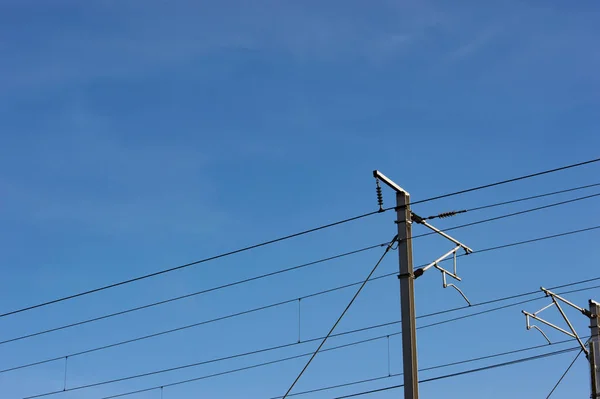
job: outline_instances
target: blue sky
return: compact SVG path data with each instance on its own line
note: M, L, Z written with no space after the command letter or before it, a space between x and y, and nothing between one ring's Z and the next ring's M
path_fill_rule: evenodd
M0 0L0 252L2 312L201 258L376 209L372 169L380 169L418 199L599 156L600 51L597 47L599 7L595 1L418 2L414 1L255 1L58 1ZM206 288L389 240L394 234L393 214L387 214L46 308L0 319L1 340ZM378 249L348 258L108 320L0 346L0 369L36 361L257 307L361 280L380 256ZM292 304L68 360L67 386L77 386L297 340L297 306ZM598 276L598 231L460 259L461 288L476 302ZM537 332L525 332L521 306L419 331L419 364L424 367L543 343ZM571 354L502 369L422 385L422 395L468 398L544 397L575 354ZM454 234L475 250L599 224L596 198L458 231ZM170 388L164 390L164 399L193 397L266 398L283 394L304 363L299 360ZM387 374L387 343L381 340L318 356L296 389L303 390ZM415 206L414 211L425 215L598 182L599 166L593 165L493 189ZM314 342L268 354L57 395L62 398L95 398L194 377L310 351ZM340 331L396 320L399 316L397 279L393 278L370 283L339 327ZM0 375L1 397L17 398L62 388L64 364L57 362ZM302 339L324 335L354 292L348 289L302 301ZM441 288L441 277L433 273L417 281L417 314L463 305L457 293ZM437 223L446 227L595 192L591 190L465 215ZM588 393L587 365L581 358L556 393L557 397L582 397ZM414 241L415 265L426 263L452 248L438 237ZM393 380L304 396L324 398L398 382ZM397 331L392 327L332 340L335 345ZM401 372L400 339L390 338L392 373ZM581 305L600 294L597 289L568 297ZM381 274L397 269L396 253L391 253L381 266ZM461 370L464 366L422 373L423 378ZM587 321L573 312L572 319L579 331L586 331ZM371 396L391 399L401 393L393 391ZM160 398L156 390L131 398ZM386 206L394 205L392 192L384 191ZM544 301L522 306L535 312Z

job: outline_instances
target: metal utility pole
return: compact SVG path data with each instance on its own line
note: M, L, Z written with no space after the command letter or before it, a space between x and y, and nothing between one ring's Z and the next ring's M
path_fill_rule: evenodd
M377 170L373 172L375 178L382 181L396 192L396 204L398 235L399 270L402 337L404 392L404 399L418 399L418 390L416 328L413 263L412 252L412 224L410 206L410 194ZM380 193L378 188L378 197Z
M590 324L591 336L589 343L589 356L591 375L591 386L592 398L595 399L600 398L600 303L590 300L589 301L589 307L591 326Z
M416 317L414 295L414 281L412 247L412 224L410 206L410 194L405 191L396 191L396 204L398 235L399 274L401 301L401 323L402 333L403 369L404 387L405 399L418 399L418 377L417 372L418 368L417 355L416 330Z
M383 203L383 198L379 181L381 181L394 190L396 194L396 209L397 217L396 221L398 232L399 274L400 288L402 339L404 394L404 399L418 399L418 373L414 287L414 280L422 275L427 270L434 267L442 273L443 288L454 287L470 305L469 301L462 291L454 284L447 283L446 275L460 282L456 269L456 252L462 248L466 254L473 252L469 247L428 223L425 218L420 217L410 210L410 194L380 172L376 170L372 173L376 180L376 186L380 212L384 212ZM453 243L456 247L428 265L419 269L415 272L413 268L412 245L412 227L413 221L429 229ZM453 272L442 268L438 263L448 258L450 256L454 256L454 267ZM447 212L444 217L451 215Z

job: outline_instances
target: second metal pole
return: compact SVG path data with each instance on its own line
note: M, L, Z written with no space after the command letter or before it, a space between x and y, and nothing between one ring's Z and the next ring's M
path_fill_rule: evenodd
M416 334L416 318L414 294L414 282L412 248L412 226L410 206L410 195L406 192L396 192L398 234L399 274L400 285L401 305L402 342L403 362L404 394L404 399L418 399L418 374Z
M600 303L590 300L589 303L589 310L591 314L591 326L590 324L591 332L591 337L589 343L589 356L591 376L591 383L592 399L600 398L600 314Z

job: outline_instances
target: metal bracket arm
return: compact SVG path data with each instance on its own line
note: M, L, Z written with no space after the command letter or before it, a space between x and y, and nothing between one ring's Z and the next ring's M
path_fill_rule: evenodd
M534 319L542 323L559 331L573 338L577 338L577 336L571 332L568 331L549 322L539 317L534 313L531 313L524 311L521 312L527 317L533 318Z
M578 306L575 304L555 293L543 287L539 288L547 295L545 296L549 296L554 300L552 301L557 302L553 299L555 298L568 305L579 311L583 314L588 317L592 317L592 316L589 310Z
M432 267L434 267L440 271L442 275L443 288L452 287L457 290L466 302L467 302L470 307L471 303L462 290L455 285L451 283L447 283L446 275L451 277L458 281L462 281L460 277L457 275L456 256L456 252L462 247L458 244L457 246L443 255L439 258L422 268L415 270L414 275L415 279L421 276L424 272ZM454 263L454 272L451 272L441 267L438 263L449 257L449 256L453 255Z
M535 329L540 332L543 336L548 342L550 345L551 343L551 342L547 335L537 326L535 325L531 325L530 322L530 317L528 312L523 311L526 317L526 329L528 330Z
M561 314L563 318L567 324L569 328L579 343L582 348L582 349L586 354L586 356L589 356L589 351L588 353L587 349L577 334L574 328L559 304L554 296L552 296L552 299L557 308Z
M434 266L438 267L437 266L437 264L445 259L451 255L456 253L460 248L460 246L457 246L448 252L429 264L415 271L415 277L419 277L421 275L427 270ZM417 276L417 271L421 270L421 271Z
M465 250L465 253L468 254L473 253L473 250L469 247L457 240L441 230L433 226L427 222L422 218L411 211L412 216L412 220L417 223L421 224L426 227L449 240Z
M529 318L532 318L540 322L577 340L583 351L589 359L589 352L577 333L561 306L559 302L560 301L576 309L585 315L589 317L590 313L589 311L580 307L552 292L542 287L540 288L546 295L551 297L552 303L551 303L534 313L530 313L523 310L522 312L526 317L526 326L529 331L533 327L542 333L548 342L550 342L546 334L537 327L530 324ZM568 326L570 331L557 326L539 317L538 314L555 305L562 317Z
M378 170L374 170L373 172L373 176L381 181L394 190L394 191L403 193L408 194L410 194L408 192L399 186L386 176Z

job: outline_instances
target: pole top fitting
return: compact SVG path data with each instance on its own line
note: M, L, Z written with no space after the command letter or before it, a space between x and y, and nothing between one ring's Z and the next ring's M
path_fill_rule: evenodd
M388 186L398 193L403 193L401 194L409 195L409 193L379 171L374 169L373 173L373 177L380 180Z

